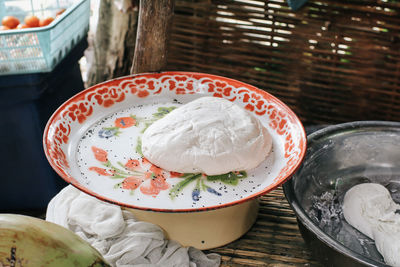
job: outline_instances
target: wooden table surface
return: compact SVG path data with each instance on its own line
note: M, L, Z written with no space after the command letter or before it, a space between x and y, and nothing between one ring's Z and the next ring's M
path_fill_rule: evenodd
M285 197L281 186L275 190L260 198L260 208L258 217L255 223L248 233L247 233L239 239L225 246L218 248L206 251L206 253L213 252L220 254L222 257L222 267L231 266L276 266L280 267L285 266L323 266L312 257L310 251L302 238L298 228L295 215Z

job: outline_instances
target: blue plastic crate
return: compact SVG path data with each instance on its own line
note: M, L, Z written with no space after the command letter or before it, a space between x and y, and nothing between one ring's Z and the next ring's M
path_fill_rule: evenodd
M17 17L22 23L26 15L33 15L43 18L50 16L54 17L56 12L63 8L67 9L63 14L59 16L50 24L44 27L30 28L18 30L8 30L0 31L0 75L37 73L42 72L50 72L87 33L89 28L90 6L90 0L71 1L61 0L46 1L30 0L0 0L0 20L7 15L11 15Z

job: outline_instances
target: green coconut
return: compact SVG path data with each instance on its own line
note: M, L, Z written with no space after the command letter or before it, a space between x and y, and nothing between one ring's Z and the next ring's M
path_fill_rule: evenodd
M71 231L56 224L32 217L13 214L0 214L0 266L55 266L59 267L84 266L110 266L104 259L100 253L88 243Z

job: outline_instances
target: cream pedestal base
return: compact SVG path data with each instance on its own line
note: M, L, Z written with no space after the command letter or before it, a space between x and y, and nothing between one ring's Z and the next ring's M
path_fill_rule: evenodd
M206 211L183 213L172 213L147 211L125 208L133 213L138 220L149 222L157 225L162 228L169 239L177 241L184 246L192 246L199 249L209 249L222 246L236 240L249 230L256 220L258 212L258 199L254 199L243 203L224 208L214 210Z

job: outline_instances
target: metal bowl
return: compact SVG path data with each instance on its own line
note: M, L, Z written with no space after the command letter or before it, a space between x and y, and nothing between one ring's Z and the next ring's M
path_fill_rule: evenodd
M363 121L336 125L324 128L309 135L308 140L308 147L305 160L295 175L283 186L286 197L296 214L299 227L303 237L315 256L326 266L387 266L375 246L374 242L347 223L343 216L341 209L345 192L356 184L368 182L380 183L388 188L396 202L400 202L400 123L393 122Z

